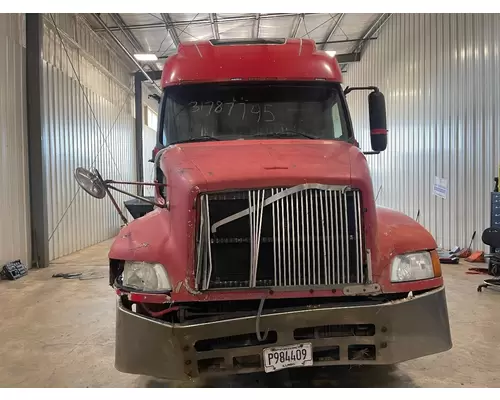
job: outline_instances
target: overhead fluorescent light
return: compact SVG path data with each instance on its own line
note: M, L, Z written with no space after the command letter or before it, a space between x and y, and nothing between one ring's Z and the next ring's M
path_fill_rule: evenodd
M336 55L336 51L326 51L326 52L329 56L334 57Z
M158 59L156 55L154 54L147 53L145 54L134 54L134 58L139 61L157 61Z

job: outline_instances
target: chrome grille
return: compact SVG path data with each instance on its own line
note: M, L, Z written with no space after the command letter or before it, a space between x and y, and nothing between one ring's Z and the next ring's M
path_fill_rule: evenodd
M201 195L200 220L197 241L198 253L196 276L197 288L203 290L212 288L293 287L330 286L365 282L364 251L361 196L359 191L344 187L315 184L305 184L289 188L274 188L207 194Z

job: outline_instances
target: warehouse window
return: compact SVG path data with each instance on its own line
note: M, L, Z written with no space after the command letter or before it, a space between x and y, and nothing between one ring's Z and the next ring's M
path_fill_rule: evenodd
M158 117L157 113L152 110L151 108L146 106L145 119L145 124L152 129L156 130L157 129Z

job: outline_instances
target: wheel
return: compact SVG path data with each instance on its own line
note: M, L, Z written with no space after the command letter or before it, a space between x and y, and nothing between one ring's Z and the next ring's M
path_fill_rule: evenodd
M500 265L496 263L494 263L490 261L488 268L488 273L493 276L495 277L500 276Z

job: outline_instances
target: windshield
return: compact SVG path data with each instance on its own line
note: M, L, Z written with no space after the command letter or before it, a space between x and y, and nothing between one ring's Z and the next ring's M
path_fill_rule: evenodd
M284 137L295 137L307 140L314 139L349 140L350 136L346 118L344 103L340 85L322 82L314 83L266 83L260 82L250 83L234 82L225 84L218 83L181 85L167 88L164 93L163 106L163 130L159 138L164 145L195 140L227 140Z

